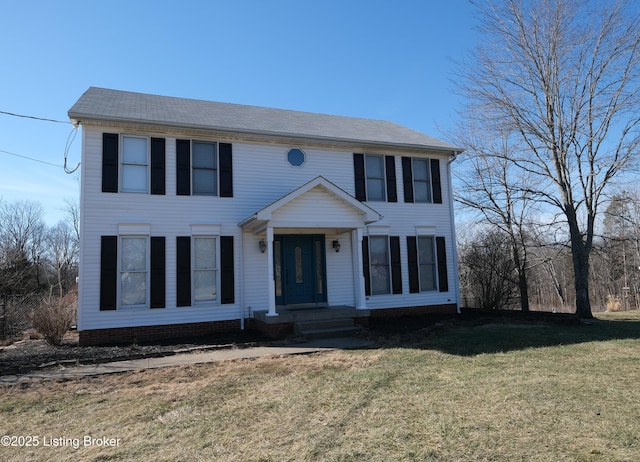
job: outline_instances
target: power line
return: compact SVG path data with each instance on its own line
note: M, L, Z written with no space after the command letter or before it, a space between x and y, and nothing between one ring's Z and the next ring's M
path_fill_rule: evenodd
M52 163L38 159L18 154L3 150L0 149L0 153L2 153L29 160L32 161L48 165L60 168L65 168L63 167L65 166Z
M4 111L0 111L0 114L8 115L10 116L30 119L50 122L57 123L67 124L71 124L71 122L69 121L63 121L54 119L44 118L33 116L18 114Z

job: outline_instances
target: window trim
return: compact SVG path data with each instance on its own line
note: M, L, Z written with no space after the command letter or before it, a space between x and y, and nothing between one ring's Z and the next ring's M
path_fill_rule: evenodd
M150 306L150 275L151 271L150 264L150 236L146 234L124 234L118 235L117 276L117 309L130 310L148 309ZM122 265L124 253L123 239L145 239L145 304L125 305L124 306L122 298L123 293L122 288L122 276L125 272ZM141 271L136 272L141 274Z
M305 165L307 161L307 155L305 151L301 148L299 147L290 147L285 154L285 159L290 168L298 169L299 168L303 168ZM291 156L292 151L297 151L301 153L302 155L302 162L298 165L293 164L290 159L290 154Z
M150 137L146 136L131 134L120 134L119 147L121 153L119 161L119 174L120 178L119 191L120 193L143 194L149 194L150 190L150 170L151 166L150 143ZM132 138L143 139L145 140L146 156L146 161L144 164L131 162L125 162L125 138ZM124 180L125 182L124 173L126 166L134 166L145 167L145 190L135 190L125 189Z

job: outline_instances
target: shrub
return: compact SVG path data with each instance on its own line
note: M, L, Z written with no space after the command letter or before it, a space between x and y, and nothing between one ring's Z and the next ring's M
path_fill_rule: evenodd
M622 305L620 297L619 297L612 295L608 295L606 305L606 311L609 312L617 312L622 311Z
M57 297L51 298L31 313L30 318L33 328L43 336L46 342L52 345L60 345L64 336L74 324L76 319L77 305L77 293L70 293L61 298Z

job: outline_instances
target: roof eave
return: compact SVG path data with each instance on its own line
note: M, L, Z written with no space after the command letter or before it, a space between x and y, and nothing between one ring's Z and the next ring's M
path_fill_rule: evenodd
M69 111L68 116L74 125L81 124L85 121L90 120L98 123L102 122L132 124L143 126L159 126L165 128L172 128L207 131L223 134L233 137L240 135L259 140L280 141L289 141L294 140L315 144L346 146L357 148L369 147L373 149L380 148L389 148L416 151L460 152L464 149L454 146L443 146L409 143L398 143L375 140L330 137L270 131L248 130L218 126L189 124L177 122L170 122L159 120L143 120L132 118L101 116Z

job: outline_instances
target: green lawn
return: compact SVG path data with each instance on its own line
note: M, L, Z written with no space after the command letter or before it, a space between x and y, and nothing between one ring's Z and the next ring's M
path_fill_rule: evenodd
M0 460L15 461L35 460L280 461L445 461L466 460L579 461L640 460L640 314L622 313L602 316L591 324L579 326L516 325L512 324L448 325L388 339L383 348L176 368L10 388L0 391L0 434L38 436L40 445L34 448L0 447ZM84 435L120 439L116 447L82 447ZM43 446L43 438L67 438L67 447ZM69 446L75 437L81 441L78 449Z

